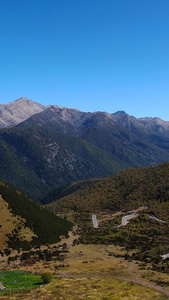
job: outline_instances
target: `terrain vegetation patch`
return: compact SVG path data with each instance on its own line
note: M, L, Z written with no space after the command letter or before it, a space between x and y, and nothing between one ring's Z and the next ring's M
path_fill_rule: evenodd
M31 289L39 287L42 283L42 280L40 275L31 274L23 271L17 270L12 270L10 271L0 271L0 281L3 286L2 290L0 292L0 298L1 300L1 295L6 294L11 298L11 294L14 293L18 292L18 293L25 290L31 290Z
M162 274L157 272L153 272L147 268L142 268L138 262L131 262L123 258L124 250L120 247L100 245L82 245L81 244L69 248L65 255L64 261L51 260L39 261L35 264L30 266L23 265L19 268L24 271L31 271L31 273L35 273L52 272L54 277L52 282L40 288L35 289L31 291L22 291L18 294L12 294L11 299L31 299L34 297L35 299L50 300L54 299L58 300L63 299L75 300L84 299L96 299L101 300L105 299L110 300L127 300L131 299L138 300L142 299L147 300L151 299L160 300L167 300L169 296L169 286L157 286L157 280L166 283L169 278L168 274ZM4 294L0 299L9 299ZM110 255L112 252L120 256Z

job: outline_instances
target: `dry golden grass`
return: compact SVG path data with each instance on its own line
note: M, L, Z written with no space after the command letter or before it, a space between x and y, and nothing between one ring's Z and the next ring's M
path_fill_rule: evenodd
M86 273L106 272L113 269L116 269L116 271L120 270L121 271L126 268L126 264L123 260L119 259L115 259L115 258L108 255L109 246L99 245L81 245L81 244L70 248L69 253L65 261L66 264L69 265L66 269L67 272L76 273L83 273L88 272ZM112 250L112 247L109 248Z
M151 270L141 269L138 263L129 262L121 258L114 257L109 255L110 252L121 254L123 253L123 249L114 246L96 245L83 245L81 244L73 247L70 247L65 259L64 262L55 261L47 262L40 261L31 266L15 266L19 269L31 272L40 273L48 271L52 272L55 275L53 281L49 284L37 289L27 292L23 292L18 294L14 294L9 298L9 296L0 296L0 299L22 299L58 300L84 300L88 299L107 300L156 300L164 300L169 299L169 288L165 287L159 287L149 281L160 279L160 280L169 281L169 275L151 271ZM71 245L75 236L71 235L68 240L62 240L62 244L66 242Z
M1 213L0 226L1 224L0 233L0 249L1 251L4 247L4 244L7 240L6 234L8 234L12 232L12 231L15 227L15 222L17 223L18 221L16 217L12 215L12 214L9 210L7 202L3 200L2 196L0 194L0 209Z
M1 195L0 196L0 226L1 224L0 231L0 250L3 250L4 248L5 243L8 239L8 237L6 235L11 233L15 228L21 227L18 232L19 232L18 236L22 239L29 241L33 238L31 237L35 235L34 234L28 227L24 228L24 226L25 220L22 218L18 216L14 216L9 208L8 203L3 199Z

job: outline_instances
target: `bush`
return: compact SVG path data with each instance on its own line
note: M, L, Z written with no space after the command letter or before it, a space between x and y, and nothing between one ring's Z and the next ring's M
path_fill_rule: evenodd
M52 273L48 272L46 272L42 274L41 277L44 284L50 283L52 281L53 277Z

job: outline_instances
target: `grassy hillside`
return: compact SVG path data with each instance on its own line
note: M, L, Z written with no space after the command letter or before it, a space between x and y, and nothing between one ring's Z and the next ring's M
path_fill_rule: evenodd
M59 218L52 213L37 204L19 191L8 185L3 182L0 182L0 196L1 194L0 203L1 207L0 214L0 223L1 249L6 245L10 248L17 249L22 248L26 249L32 246L43 244L52 243L59 241L61 235L67 236L72 224L64 219Z

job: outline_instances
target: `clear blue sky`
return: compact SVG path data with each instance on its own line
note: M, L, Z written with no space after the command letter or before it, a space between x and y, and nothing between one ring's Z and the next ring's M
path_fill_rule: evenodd
M137 117L146 116L158 116L165 120L169 120L169 0L3 0L0 5L0 104L7 103L23 96L44 104L55 104L79 109L83 111L101 111L114 112L118 110L124 110L128 113Z

